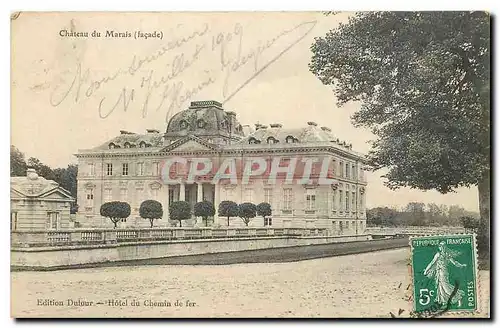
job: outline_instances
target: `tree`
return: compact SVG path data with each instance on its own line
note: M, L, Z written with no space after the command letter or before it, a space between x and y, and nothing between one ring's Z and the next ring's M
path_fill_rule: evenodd
M264 220L264 226L268 225L270 224L266 224L266 216L270 216L272 215L272 211L271 206L269 203L263 202L259 204L258 204L256 208L257 215L262 216Z
M43 163L38 159L33 157L30 157L27 163L28 167L34 168L38 175L45 178L46 179L55 181L55 175L52 169L47 165Z
M117 227L117 223L123 219L125 219L131 215L131 209L129 204L125 202L115 201L110 201L112 202L107 202L101 205L100 210L100 215L108 218L113 222L115 230Z
M11 145L10 148L10 163L11 171L10 175L11 177L18 176L26 176L27 167L27 163L26 163L24 154L15 147L16 146Z
M396 226L395 218L400 214L395 210L387 207L375 207L377 208L370 209L366 211L367 219L367 223L371 225L382 226Z
M141 203L139 210L140 216L145 219L149 219L151 227L152 229L154 220L162 219L163 215L163 211L162 204L159 202L155 200L146 200Z
M189 203L185 201L176 201L172 203L171 203L169 207L169 215L171 220L175 220L179 221L180 227L182 227L182 222L183 220L187 220L191 218L191 208Z
M208 217L211 217L215 215L215 209L214 204L208 201L202 201L197 203L194 206L194 215L198 217L202 217L203 221L205 221L205 226L208 226Z
M219 204L218 213L221 216L227 217L227 226L231 225L230 224L230 217L236 217L239 215L238 206L239 205L234 202L225 200L227 201L223 201Z
M53 170L53 179L64 189L68 190L73 198L77 199L77 186L78 166L74 164L70 164L65 168L57 168ZM76 213L78 209L78 205L75 201L71 206L70 213Z
M332 86L340 106L351 101L359 101L362 107L352 117L355 126L370 127L376 138L367 159L375 171L385 167L388 171L386 185L393 189L406 186L425 190L434 189L446 194L458 187L476 185L478 189L481 219L486 227L490 226L490 18L487 12L364 12L354 14L346 24L340 24L338 28L315 40L311 48L314 53L309 68L324 84ZM483 238L489 239L488 231Z
M255 218L256 214L256 205L252 203L247 202L239 205L238 206L238 215L242 220L245 224L247 227L252 218Z
M475 218L468 216L464 216L460 218L460 221L462 225L465 229L474 231L474 230L478 229L479 225L479 223Z

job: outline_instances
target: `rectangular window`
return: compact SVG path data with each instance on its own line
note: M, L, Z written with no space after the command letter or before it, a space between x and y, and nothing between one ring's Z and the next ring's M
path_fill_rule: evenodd
M283 189L283 210L292 210L292 189L290 188L287 188Z
M111 163L107 163L106 175L108 176L112 176L113 174L113 164Z
M127 201L128 199L128 190L126 189L121 189L120 192L120 197L121 201Z
M247 202L251 202L249 203L253 202L253 189L246 188L248 189L245 189L244 201Z
M55 230L60 228L59 215L59 213L57 212L47 212L47 223L48 229L51 229Z
M351 205L352 211L356 211L356 201L355 192L352 192L352 196Z
M341 190L339 190L339 208L341 212L343 208L343 207L342 204L343 206L342 202L343 196L343 191Z
M335 190L333 190L332 193L332 210L335 211L336 209L336 195L337 191Z
M339 176L342 177L344 176L344 165L342 161L340 161L339 164Z
M160 174L159 169L159 162L153 162L152 165L152 174L156 176L158 176Z
M314 189L306 189L306 209L309 210L315 210L315 196L316 190Z
M129 170L129 164L127 163L123 163L122 166L122 175L124 176L128 176Z
M92 208L93 206L93 201L94 197L93 193L93 189L89 189L88 191L87 189L86 202L86 206Z
M94 176L95 174L95 167L94 163L89 163L88 166L88 172L89 176Z
M151 191L152 199L154 200L158 200L159 189L152 189Z
M169 204L172 204L174 201L174 191L173 189L169 189Z
M267 188L265 189L264 190L264 202L265 202L271 205L272 208L273 197L273 195L272 193L273 189Z
M345 193L345 211L349 211L349 204L350 206L349 199L349 193L347 190Z
M264 226L272 226L272 218L267 217L265 218L264 219Z
M356 180L357 179L356 172L357 172L354 164L352 164L351 171L352 175L352 179Z
M350 174L349 167L350 167L348 163L346 163L345 166L345 172L346 176L344 176L348 179L350 179Z
M104 196L104 200L105 202L109 202L112 201L112 189L105 189L104 192L105 190Z
M10 227L11 231L16 231L17 229L17 212L13 211L12 213L11 211L11 223Z
M364 209L363 198L363 194L361 194L359 198L359 204L360 210L362 213Z
M140 162L142 163L137 163L137 175L139 176L143 176L144 174L144 163Z
M349 221L346 221L345 224L345 228L348 229L349 229Z

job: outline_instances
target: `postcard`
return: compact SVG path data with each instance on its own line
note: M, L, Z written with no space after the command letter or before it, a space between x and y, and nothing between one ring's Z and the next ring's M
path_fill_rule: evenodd
M11 316L15 318L426 318L490 318L490 15L485 12L324 12L17 12L11 14L11 186L10 190L11 272Z

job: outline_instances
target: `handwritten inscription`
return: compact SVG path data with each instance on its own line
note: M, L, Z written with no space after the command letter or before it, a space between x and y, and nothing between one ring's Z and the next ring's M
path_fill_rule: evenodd
M220 86L223 102L228 102L261 73L310 33L316 25L316 21L307 21L288 28L267 39L252 43L246 41L244 27L238 22L228 31L214 31L208 23L196 27L178 37L170 39L153 52L146 56L132 55L128 65L114 70L107 74L95 72L81 60L76 59L73 67L69 68L68 72L57 77L52 84L50 95L50 105L57 107L73 102L78 103L85 99L97 99L97 109L99 117L105 119L117 110L138 110L144 118L152 111L165 110L166 121L190 100L207 87L213 85ZM113 35L117 33L131 33L115 31L107 34ZM195 79L185 79L187 73ZM75 33L66 31L61 33Z

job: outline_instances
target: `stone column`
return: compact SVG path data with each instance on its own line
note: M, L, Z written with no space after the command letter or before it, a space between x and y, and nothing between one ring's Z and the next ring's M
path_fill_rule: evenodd
M185 201L185 183L183 182L181 182L179 186L180 186L179 199L179 201Z
M167 184L166 184L162 186L162 189L165 191L161 194L163 194L163 202L162 200L163 206L163 215L162 220L164 220L164 225L169 226L169 202L170 186Z
M203 201L203 184L201 182L197 182L199 183L196 183L197 187L197 202L199 202Z
M215 210L214 221L214 225L216 225L220 224L219 221L218 212L218 208L220 201L219 185L218 184L214 184L214 204Z
M201 182L197 182L196 184L197 188L197 202L199 202L203 201L203 185ZM198 217L197 220L197 224L199 227L203 227L204 225L203 219L200 217Z

